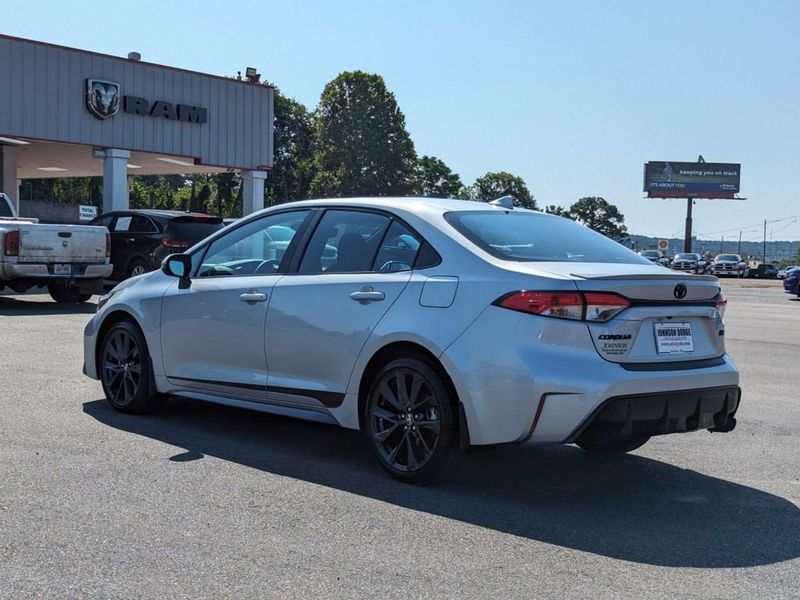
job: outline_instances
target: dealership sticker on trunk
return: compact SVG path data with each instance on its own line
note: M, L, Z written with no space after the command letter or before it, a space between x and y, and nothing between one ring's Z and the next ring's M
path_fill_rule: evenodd
M658 354L673 353L692 352L694 349L691 328L691 324L687 322L678 322L674 323L654 323Z

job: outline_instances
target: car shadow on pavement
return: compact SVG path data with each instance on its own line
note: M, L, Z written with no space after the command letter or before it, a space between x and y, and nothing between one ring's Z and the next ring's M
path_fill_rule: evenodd
M104 400L85 402L83 411L103 424L186 449L164 460L189 462L209 455L271 473L319 484L400 506L551 544L633 562L670 567L736 568L770 564L800 557L800 509L791 502L776 495L636 455L592 456L571 446L547 446L521 445L500 447L495 451L457 455L443 484L424 487L395 482L378 466L360 432L184 399L172 399L160 415L138 417L116 413Z
M8 296L0 296L0 316L35 316L50 315L73 314L94 314L97 310L97 306L94 302L90 302L75 304L60 304L48 299L44 301L25 299L25 296L12 297Z

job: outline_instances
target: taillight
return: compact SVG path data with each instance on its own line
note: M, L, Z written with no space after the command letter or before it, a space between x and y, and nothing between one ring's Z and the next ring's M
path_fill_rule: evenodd
M626 298L614 293L588 292L583 295L586 299L586 309L585 318L587 321L600 322L608 321L620 312L629 307L630 303Z
M19 256L19 247L20 245L19 230L14 230L6 233L4 237L4 246L3 250L5 256Z
M173 238L162 238L162 245L167 248L188 248L195 244L190 240L181 239Z
M723 292L720 291L714 302L716 307L720 313L720 317L724 317L725 312L727 304L727 299Z
M583 293L579 292L558 292L521 291L508 294L497 300L494 304L506 308L537 315L574 320L585 320L595 322L602 322L610 319L630 305L629 301L620 295L612 293L594 292Z
M106 232L105 237L105 256L110 258L111 254L111 242L110 233Z
M505 296L497 301L497 305L510 309L537 315L568 319L579 320L583 319L584 302L583 295L577 292L551 292L529 291L520 291Z

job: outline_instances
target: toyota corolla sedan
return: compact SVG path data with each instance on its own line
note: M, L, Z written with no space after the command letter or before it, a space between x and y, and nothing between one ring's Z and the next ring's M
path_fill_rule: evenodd
M521 442L575 444L589 452L633 451L655 435L704 430L722 432L733 430L740 396L738 371L725 353L723 316L726 300L715 277L673 273L571 220L515 207L506 198L491 203L405 198L309 200L277 206L241 219L182 253L167 257L160 270L124 281L98 302L98 311L85 328L85 375L100 380L109 404L123 413L144 413L156 409L171 395L319 421L364 431L381 466L401 481L431 481L441 474L455 449ZM267 241L274 230L286 234L280 249Z

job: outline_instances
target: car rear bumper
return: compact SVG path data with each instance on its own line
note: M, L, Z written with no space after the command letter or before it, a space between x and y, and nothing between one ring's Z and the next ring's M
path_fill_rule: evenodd
M53 273L53 265L45 263L14 263L6 265L5 269L7 274L10 278L29 279L71 279L75 280L88 279L102 279L110 276L114 265L105 264L73 265L72 273L70 275L56 274Z
M481 315L440 357L452 379L460 400L464 407L471 443L477 445L519 442L528 440L545 443L567 443L605 401L620 397L660 395L717 388L736 388L739 383L738 371L726 354L711 360L657 362L626 369L625 365L607 361L598 354L585 323L544 318L493 307Z
M734 416L739 406L741 391L737 386L719 387L614 397L605 400L566 441L572 442L578 440L595 443L610 442L622 439L703 430L722 432L732 431L736 423Z

